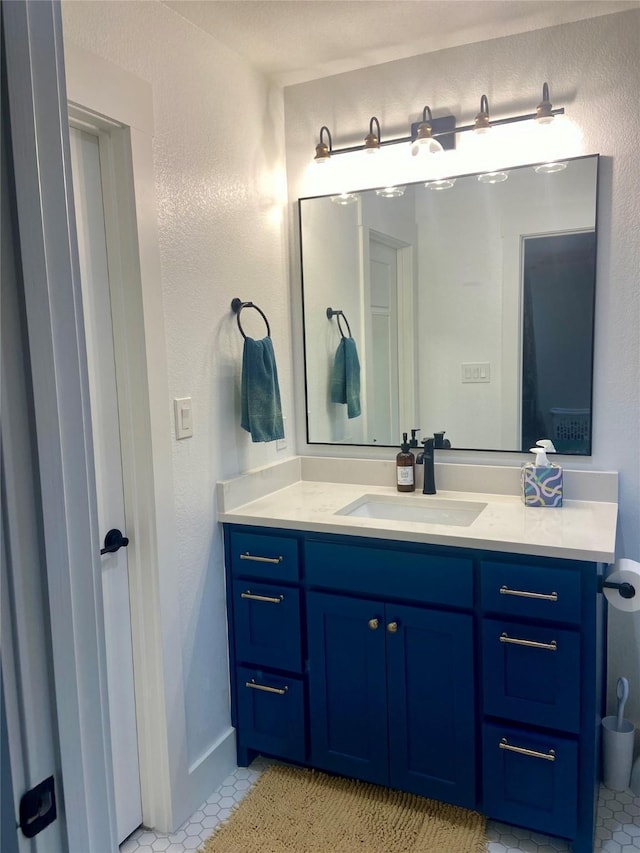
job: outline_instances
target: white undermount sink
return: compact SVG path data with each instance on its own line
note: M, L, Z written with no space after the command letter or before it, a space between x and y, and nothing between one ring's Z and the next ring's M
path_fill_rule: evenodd
M433 498L428 496L409 498L400 496L396 497L370 494L366 494L339 510L334 514L363 518L424 523L465 527L470 526L485 508L487 504L482 502L453 500L442 498Z

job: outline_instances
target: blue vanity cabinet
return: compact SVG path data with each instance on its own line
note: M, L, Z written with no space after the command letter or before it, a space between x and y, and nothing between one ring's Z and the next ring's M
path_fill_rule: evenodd
M475 724L473 656L473 618L469 615L311 591L308 595L309 676L311 763L326 770L471 808L475 807Z
M598 748L604 673L604 615L602 597L598 592L598 578L602 568L596 564L568 561L539 561L530 565L505 560L481 562L479 569L482 608L483 728L482 746L483 811L492 818L571 840L573 853L592 853L598 776Z
M490 818L570 840L573 853L592 853L599 774L599 731L603 707L605 611L598 584L604 566L595 563L349 536L225 524L225 539L231 675L232 721L237 730L238 762L245 765L259 753L479 810Z
M278 536L227 528L225 534L227 598L230 643L232 722L237 732L238 763L247 765L258 752L297 762L305 762L307 752L305 686L303 670L299 544L295 537Z

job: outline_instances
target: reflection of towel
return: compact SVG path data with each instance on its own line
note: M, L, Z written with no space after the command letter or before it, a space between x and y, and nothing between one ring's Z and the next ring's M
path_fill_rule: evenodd
M331 403L347 403L347 414L349 419L357 417L361 414L360 397L360 368L356 345L353 338L343 337L337 347L331 379Z
M241 395L241 427L251 433L252 442L267 442L284 438L284 432L277 370L272 342L270 336L258 341L246 336L243 351Z

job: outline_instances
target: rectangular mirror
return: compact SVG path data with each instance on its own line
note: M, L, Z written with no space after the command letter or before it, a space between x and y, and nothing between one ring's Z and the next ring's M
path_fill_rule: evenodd
M560 454L590 455L598 155L568 160L552 172L528 165L489 175L469 175L449 180L299 200L302 265L307 424L308 443L398 446L402 433L420 427L419 438L444 429L453 449L511 451L526 451L540 439L551 439Z

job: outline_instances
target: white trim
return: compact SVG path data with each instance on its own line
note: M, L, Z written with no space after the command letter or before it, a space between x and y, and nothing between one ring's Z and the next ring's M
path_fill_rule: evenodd
M52 641L52 651L65 803L73 806L73 820L67 823L69 850L116 850L108 718L101 703L107 688L103 633L99 546L88 391L77 250L70 173L60 5L54 0L30 0L3 4L18 219L32 375Z
M171 441L167 411L168 389L153 162L153 123L151 87L127 72L68 43L65 49L68 94L73 122L108 133L114 178L112 197L105 197L105 209L123 465L127 529L131 543L128 556L140 776L144 825L168 832L181 823L202 800L193 805L186 782L188 775L183 679L178 602L174 552L175 543Z

